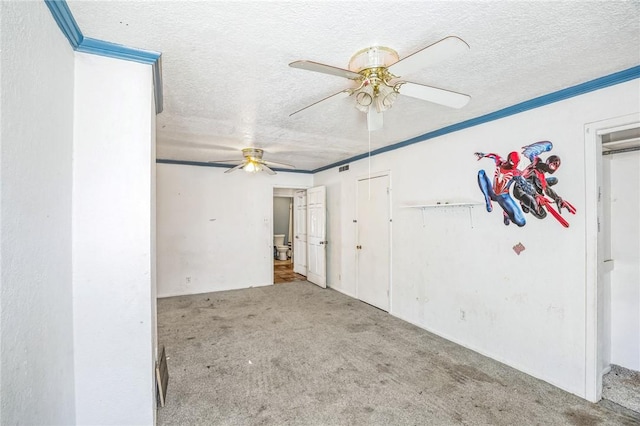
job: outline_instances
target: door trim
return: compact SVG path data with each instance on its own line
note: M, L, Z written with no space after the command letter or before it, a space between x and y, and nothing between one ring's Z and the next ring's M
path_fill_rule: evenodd
M602 169L602 135L626 125L640 122L640 114L637 113L585 124L584 128L585 146L585 274L585 378L584 398L592 402L600 401L602 394L602 372L599 367L603 359L599 349L601 339L598 330L603 310L603 299L597 296L603 291L598 280L603 271L602 252L602 239L598 227L598 222L602 214L602 203L599 203L599 196L603 182Z
M273 250L274 233L273 230L274 225L273 208L273 198L277 196L275 194L276 190L290 190L293 195L297 191L302 190L306 191L310 187L293 187L286 185L273 185L271 190L270 207L271 214L270 229L270 239L271 245L269 246L272 252ZM271 259L270 263L271 279L272 282L271 285L275 285L275 280L274 259L273 255L269 258Z

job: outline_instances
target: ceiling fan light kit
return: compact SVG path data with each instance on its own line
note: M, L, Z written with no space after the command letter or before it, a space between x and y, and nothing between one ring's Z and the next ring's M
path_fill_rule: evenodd
M252 160L251 160L247 162L247 163L243 168L246 172L251 173L256 173L263 170L262 165Z
M212 161L209 163L236 163L235 167L233 167L225 171L225 173L230 173L238 169L242 169L249 173L257 173L261 171L264 171L271 175L278 174L268 166L283 168L294 169L296 168L294 166L289 164L266 161L262 159L264 152L262 149L256 148L243 148L242 152L244 159L238 162L238 160L226 160Z
M355 88L349 88L330 96L292 113L292 115L325 101L338 98L340 94L354 97L356 109L367 114L368 130L373 131L382 127L382 112L389 110L400 94L455 108L461 108L469 102L471 96L447 90L402 80L400 77L430 66L452 55L469 49L467 43L455 36L449 36L418 51L402 59L395 50L384 46L372 46L356 52L351 58L347 70L311 61L302 60L289 63L291 67L333 75L350 79L359 85Z

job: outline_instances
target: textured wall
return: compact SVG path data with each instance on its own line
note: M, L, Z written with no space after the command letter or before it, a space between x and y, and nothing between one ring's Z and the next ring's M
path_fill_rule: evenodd
M391 170L393 211L391 313L395 315L581 396L585 396L585 225L585 175L593 171L585 171L584 124L591 122L637 112L638 79L448 135L371 158L371 172ZM539 140L551 140L555 145L552 153L562 156L563 163L556 175L559 179L557 191L578 208L576 216L564 214L571 224L567 230L551 217L541 221L528 215L526 227L503 226L501 208L494 202L494 212L488 214L483 206L474 207L470 214L467 208L428 209L424 214L424 225L420 209L402 207L438 201L483 200L476 178L480 168L493 175L493 163L489 160L475 161L474 151L495 152L502 155ZM338 174L336 169L316 174L314 184L327 186L328 206L328 285L347 294L356 295L355 225L352 221L357 215L354 202L356 178L367 174L369 169L367 159L351 164L350 172ZM521 242L527 249L518 256L511 248Z
M312 187L313 175L281 172L272 177L265 173L249 174L240 170L227 175L224 168L200 167L164 164L158 164L158 226L158 296L162 297L268 285L273 283L272 267L273 263L272 214L273 186L299 188Z
M0 182L1 292L1 364L2 376L0 391L2 395L0 424L74 424L74 387L71 265L71 217L74 55L67 41L58 28L44 2L4 2L0 3L2 65L1 88L2 97Z
M155 115L150 107L153 95L151 66L92 55L77 53L75 72L74 180L73 197L73 258L75 365L76 371L76 415L78 424L124 425L152 424L155 410L153 340L155 336L153 265L153 170L155 166L153 155L153 126Z

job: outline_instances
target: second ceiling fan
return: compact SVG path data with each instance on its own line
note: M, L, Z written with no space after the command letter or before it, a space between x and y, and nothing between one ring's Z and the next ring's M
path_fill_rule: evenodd
M383 120L382 113L392 107L399 94L455 108L461 108L467 104L471 98L465 94L408 81L402 79L403 76L430 66L451 56L469 49L468 43L455 36L449 36L401 59L395 50L381 46L375 46L364 49L353 55L346 69L311 61L301 60L290 63L291 67L343 77L354 81L354 87L345 89L290 114L293 115L329 99L355 97L355 108L367 114L368 129L372 131L382 128Z
M243 148L242 153L244 158L241 160L225 160L211 161L208 163L230 163L237 164L233 167L228 169L223 173L229 173L239 169L243 169L247 172L251 173L255 173L263 171L271 175L275 175L276 173L271 167L290 169L295 169L294 165L263 160L264 150L257 148Z

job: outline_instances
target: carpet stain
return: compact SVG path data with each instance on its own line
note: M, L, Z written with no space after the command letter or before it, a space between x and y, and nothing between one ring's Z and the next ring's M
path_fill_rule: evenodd
M377 364L376 367L378 373L390 373L391 370L390 369L391 364L387 363L383 364Z
M468 365L460 364L455 364L449 368L445 368L450 377L459 383L464 384L469 380L487 383L499 383L498 381L485 373L480 371L474 367Z
M347 330L351 333L360 333L368 330L372 327L371 326L370 324L350 324L347 326Z
M575 426L595 426L601 423L602 421L600 418L582 411L578 410L567 410L563 412L569 423Z

